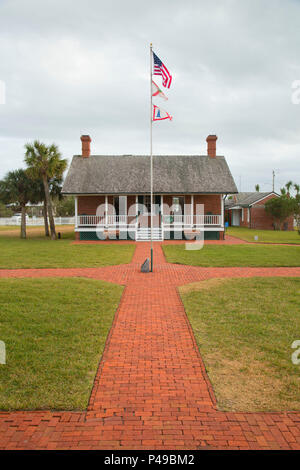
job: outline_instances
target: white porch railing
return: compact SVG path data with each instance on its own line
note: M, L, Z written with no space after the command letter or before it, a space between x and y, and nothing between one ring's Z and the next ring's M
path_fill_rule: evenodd
M128 221L128 217L125 215L98 215L100 216L94 215L79 215L77 218L77 226L110 226L123 225L127 225Z
M222 215L210 215L162 215L162 222L164 226L172 226L176 225L191 226L222 226ZM136 217L129 217L125 215L86 215L79 215L77 218L77 227L91 227L102 226L111 227L123 225L135 225L136 221Z
M207 226L218 226L222 225L222 215L217 215L211 214L213 215L163 215L163 221L164 225L171 225L169 226L178 225L186 225L190 226L194 225L198 226L202 225Z
M196 219L195 224L198 225L214 225L218 226L222 225L222 216L220 215L216 215L213 214L209 215L196 215L195 218Z

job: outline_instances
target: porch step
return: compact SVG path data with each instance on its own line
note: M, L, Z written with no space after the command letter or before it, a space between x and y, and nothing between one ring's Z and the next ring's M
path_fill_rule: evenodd
M151 239L151 228L138 228L136 236L136 240L139 241L146 241ZM162 241L162 232L161 228L153 227L152 232L152 239L155 241Z

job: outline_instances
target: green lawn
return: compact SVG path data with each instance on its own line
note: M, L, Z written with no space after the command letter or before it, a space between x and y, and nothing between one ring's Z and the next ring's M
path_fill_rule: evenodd
M242 227L229 227L226 233L233 236L237 237L243 240L257 243L261 242L268 243L279 243L296 244L300 244L300 236L297 230L291 231L282 231L266 230L262 230L250 229ZM257 241L253 238L256 236L259 237Z
M7 361L6 365L0 365L0 410L25 409L57 409L65 410L86 409L98 365L112 321L122 293L123 287L99 281L80 278L81 279L0 279L0 339L6 343Z
M0 226L0 236L7 236L15 238L20 238L20 226L15 226L10 225L6 226ZM64 238L68 238L75 239L74 225L56 225L56 233L60 232ZM27 225L26 230L28 238L37 237L44 237L44 226L31 226ZM6 231L8 233L2 233Z
M20 227L16 226L0 226L0 232L10 231L14 231L18 230L19 233L20 231Z
M111 243L98 245L94 244L88 245L74 245L69 239L64 239L52 241L38 236L24 240L14 237L1 235L0 240L0 268L69 268L92 267L130 263L135 249L134 244L119 245Z
M189 265L209 267L218 266L300 266L300 247L257 245L204 245L203 249L199 250L185 250L185 244L180 245L164 245L163 250L168 262Z
M220 409L232 411L277 411L300 410L300 365L294 365L291 360L291 354L295 351L291 347L293 341L300 339L300 278L252 278L231 280L215 279L181 287L180 292L210 379L213 385Z

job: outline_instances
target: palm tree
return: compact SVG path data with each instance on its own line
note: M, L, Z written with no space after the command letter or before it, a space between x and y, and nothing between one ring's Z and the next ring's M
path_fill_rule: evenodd
M260 191L260 187L259 184L257 184L255 185L255 189L258 193Z
M293 184L293 183L292 181L288 181L285 186L287 190L287 194L290 194L290 190Z
M67 160L62 158L57 146L54 144L47 146L43 143L36 140L31 144L29 143L25 145L26 152L25 155L25 161L31 176L36 179L40 178L43 182L46 205L49 216L49 219L51 235L52 240L56 239L55 225L53 215L52 204L50 196L49 181L53 178L61 178L67 166Z
M38 182L38 191L37 198L39 202L43 202L43 212L45 232L45 236L48 237L50 236L49 230L48 217L48 212L43 182L41 180L37 180ZM51 199L56 198L61 199L62 197L61 193L63 180L62 177L53 177L48 182Z
M36 185L29 177L25 169L19 169L14 171L9 172L6 176L0 183L0 197L3 202L7 204L12 203L18 205L21 209L21 230L20 234L21 238L26 238L26 204L30 202L34 203L39 201L36 198L36 192L37 190Z
M295 207L294 216L296 221L297 229L300 236L300 185L298 184L294 184L294 188L296 192L295 199L294 197L295 203Z
M286 196L287 194L286 188L284 187L280 189L281 194L282 196Z

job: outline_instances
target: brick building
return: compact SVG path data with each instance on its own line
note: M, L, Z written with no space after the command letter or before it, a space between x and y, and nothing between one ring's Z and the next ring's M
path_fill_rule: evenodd
M225 217L230 226L238 226L256 229L261 229L274 230L274 220L265 210L265 203L269 200L275 197L280 197L276 192L242 192L231 196L233 197L225 201ZM293 230L293 217L289 217L284 224L284 230Z
M75 228L76 238L82 240L97 240L101 234L101 238L147 240L150 236L150 211L151 207L150 194L150 156L128 155L90 155L90 136L81 136L83 154L74 156L63 187L63 194L75 196ZM153 155L153 239L158 240L180 238L185 234L196 233L200 230L204 232L205 239L222 239L224 235L224 201L226 194L236 193L237 189L225 158L216 154L216 144L217 136L211 134L207 139L207 155Z

